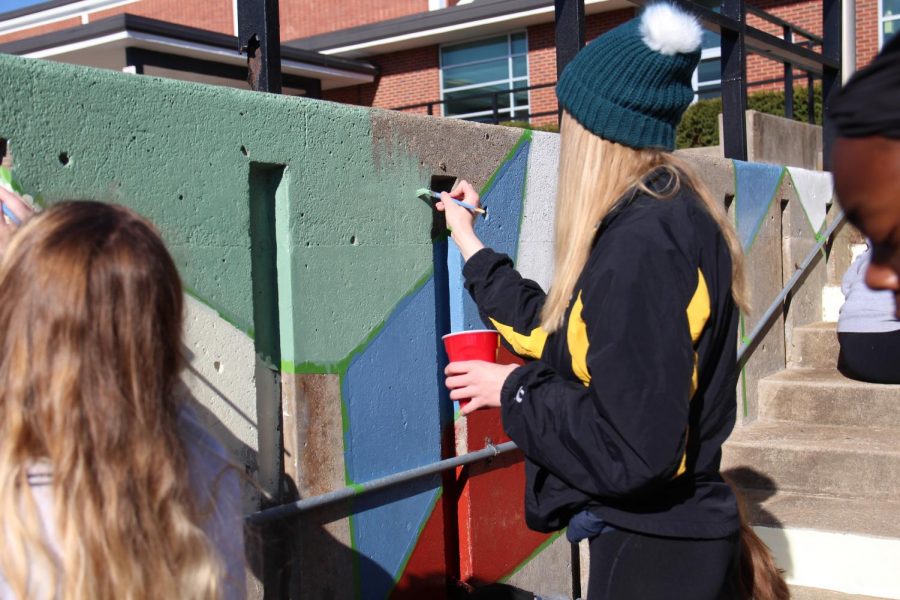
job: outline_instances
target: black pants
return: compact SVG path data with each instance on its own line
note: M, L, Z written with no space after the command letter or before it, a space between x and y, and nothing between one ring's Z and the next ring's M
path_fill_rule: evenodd
M737 600L739 596L737 579L740 557L740 546L738 534L723 539L707 540L656 537L627 531L618 530L598 535L590 541L590 572L588 600Z
M841 332L837 335L841 346L838 366L842 373L851 378L874 383L895 384L900 383L900 330L882 333L861 333Z

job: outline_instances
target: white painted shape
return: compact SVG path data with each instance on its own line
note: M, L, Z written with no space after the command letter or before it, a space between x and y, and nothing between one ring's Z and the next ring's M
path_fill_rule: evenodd
M71 18L81 16L84 20L84 14L131 4L141 0L85 0L78 2L73 2L45 10L23 15L16 18L0 21L0 35L4 35L19 31L50 24Z
M889 599L900 600L900 539L886 538L801 529L781 529L765 527L754 527L755 531L774 553L778 566L784 569L787 582L794 585Z
M247 448L254 453L258 450L255 369L256 357L253 340L243 332L224 320L213 310L191 296L185 296L184 344L189 352L189 364L181 377L196 401L216 419L218 423L207 422L236 458L247 453Z
M447 0L429 0L428 7L429 11L439 10L447 7L447 3L446 5Z
M826 322L837 322L841 308L844 302L844 296L839 285L827 285L823 287L822 296L822 305L823 311L822 316L822 320Z
M552 281L553 267L553 242L532 242L520 241L517 252L516 267L523 276L538 283L544 291L548 291Z
M85 13L81 15L81 25L85 25L89 24L89 14Z
M549 287L553 270L553 245L559 150L559 135L547 132L532 132L532 140L529 151L526 175L525 197L516 263L518 270L525 276L538 282L545 290Z
M794 167L786 167L792 179L797 195L815 233L821 232L825 224L827 206L832 200L834 188L832 176L830 172L815 171Z
M232 0L233 20L233 34L236 38L239 36L239 30L238 7L238 0Z
M132 65L129 65L122 68L122 72L128 74L137 74L137 70L136 66Z

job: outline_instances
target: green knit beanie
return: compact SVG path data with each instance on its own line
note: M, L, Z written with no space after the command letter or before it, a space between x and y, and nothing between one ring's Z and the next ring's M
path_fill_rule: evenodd
M701 52L702 30L696 18L673 5L662 3L648 6L640 16L600 36L581 50L565 69L557 84L556 92L560 105L585 128L600 137L638 149L649 148L674 149L675 129L684 111L693 99L692 75L698 64Z

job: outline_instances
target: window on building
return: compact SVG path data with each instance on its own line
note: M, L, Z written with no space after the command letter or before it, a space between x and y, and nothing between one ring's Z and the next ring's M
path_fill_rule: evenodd
M719 97L721 93L721 35L705 29L703 33L701 59L693 77L694 89L696 93L696 99L703 99ZM722 5L719 0L695 0L695 3L719 13Z
M900 0L879 0L879 38L880 46L886 44L900 29Z
M440 51L441 65L441 98L444 102L444 116L482 121L493 121L494 92L502 92L496 94L497 111L501 120L527 120L529 115L529 92L523 89L528 87L527 39L524 31L471 42L442 46Z

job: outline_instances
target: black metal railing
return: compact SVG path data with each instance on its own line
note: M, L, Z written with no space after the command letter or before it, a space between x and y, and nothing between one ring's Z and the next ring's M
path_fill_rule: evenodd
M491 98L491 107L487 115L485 110L474 116L445 115L448 117L497 124L508 121L529 120L533 118L557 115L557 110L530 112L523 116L520 108L500 106L500 98L513 93L555 87L556 82L552 82L507 90L488 92L467 96L467 99L478 98ZM793 118L793 105L794 77L789 78L771 78L747 83L747 89L784 84L785 102L784 117ZM435 110L453 100L433 100L400 106L390 109L403 112L424 109L429 116L445 116L442 111ZM811 73L806 72L807 96L807 106L810 124L815 121L813 86L818 79ZM710 85L698 90L698 94L721 93L722 85Z

